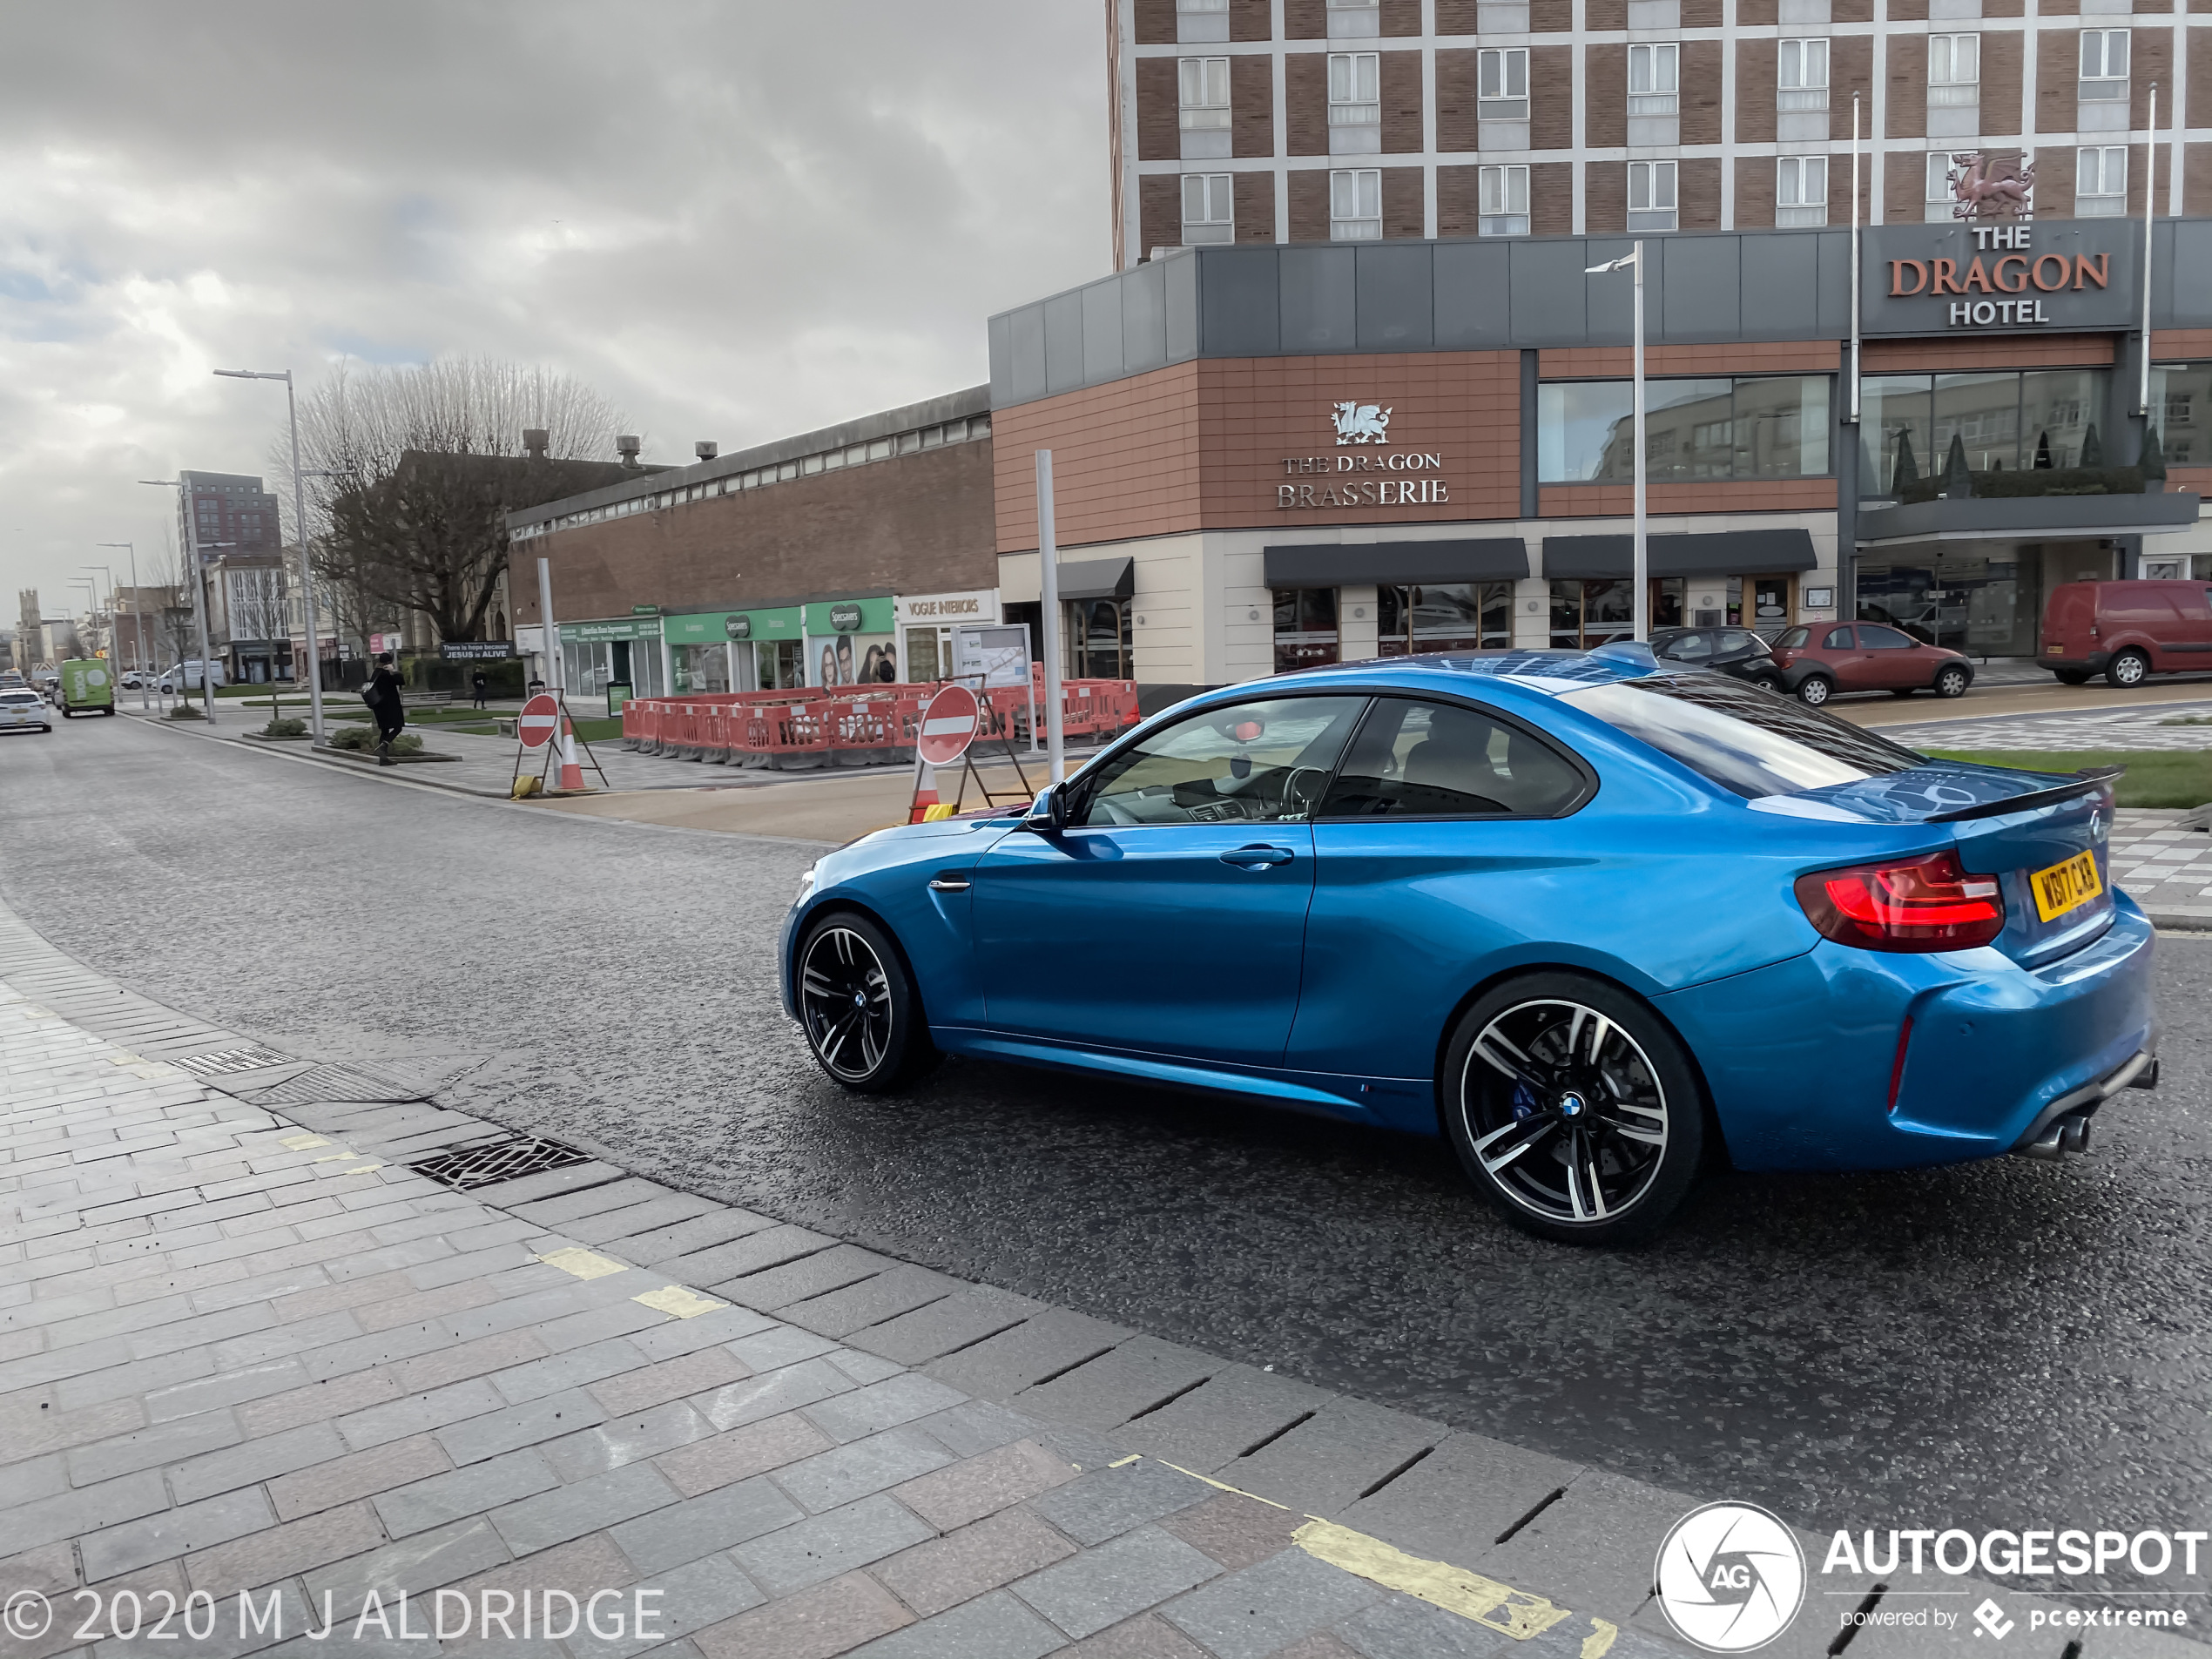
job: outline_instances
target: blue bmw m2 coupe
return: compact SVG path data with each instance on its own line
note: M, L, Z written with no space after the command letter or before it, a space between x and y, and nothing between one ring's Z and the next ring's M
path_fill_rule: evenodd
M2155 1084L2151 926L2108 882L2112 780L1934 760L1755 685L1659 663L1641 645L1407 658L1301 672L1205 694L1149 719L1025 808L882 830L824 857L805 880L782 937L782 996L826 1073L851 1090L897 1089L947 1052L1265 1098L1347 1119L1447 1136L1475 1185L1514 1223L1559 1241L1624 1243L1661 1227L1710 1156L1747 1170L1870 1170L2084 1150L2094 1115L2121 1088Z

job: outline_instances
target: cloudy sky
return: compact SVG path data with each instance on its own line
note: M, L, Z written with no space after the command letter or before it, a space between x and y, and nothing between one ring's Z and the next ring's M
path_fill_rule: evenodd
M651 461L688 460L697 438L732 448L984 380L986 314L1103 273L1109 256L1103 7L1092 0L509 0L0 2L0 628L15 625L17 590L37 585L49 617L83 609L82 565L118 559L92 543L134 539L142 556L164 546L174 496L134 482L191 469L261 473L284 422L282 388L212 379L212 368L293 368L306 383L342 360L406 363L464 351L571 372L625 409Z

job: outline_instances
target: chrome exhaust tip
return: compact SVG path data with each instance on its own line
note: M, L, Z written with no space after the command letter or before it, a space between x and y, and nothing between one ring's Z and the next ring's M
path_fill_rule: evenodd
M2067 1156L2084 1156L2090 1148L2092 1123L2090 1119L2085 1117L2062 1121L2060 1127L2061 1149Z
M2040 1138L2021 1143L2013 1149L2015 1156L2042 1161L2062 1161L2067 1155L2066 1130L2054 1123Z

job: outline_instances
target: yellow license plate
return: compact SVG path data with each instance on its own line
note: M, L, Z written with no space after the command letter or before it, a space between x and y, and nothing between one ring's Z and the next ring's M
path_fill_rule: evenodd
M2103 893L2094 853L2087 852L2032 874L2031 881L2041 920L2047 923L2099 896Z

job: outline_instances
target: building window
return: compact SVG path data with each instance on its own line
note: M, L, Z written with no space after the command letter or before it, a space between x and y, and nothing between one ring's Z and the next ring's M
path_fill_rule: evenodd
M1939 34L1928 37L1928 101L1930 108L1976 105L1979 100L1979 36L1974 34Z
M1330 175L1331 240L1379 239L1381 236L1380 172L1377 169L1332 171Z
M1329 93L1328 121L1331 127L1374 125L1379 123L1379 57L1378 53L1333 53L1328 58Z
M1231 125L1228 57L1202 57L1179 59L1180 124L1184 132L1226 131Z
M1925 186L1926 219L1932 220L1950 219L1956 201L1954 177L1958 169L1972 160L1972 154L1939 152L1928 155Z
M1782 227L1824 226L1827 222L1827 158L1820 156L1783 157L1777 159L1776 225Z
M1672 231L1677 226L1676 165L1676 161L1629 162L1627 228L1632 231Z
M1279 672L1339 662L1338 590L1332 588L1273 590L1272 601L1275 671Z
M2125 29L2085 30L2080 35L2079 98L2083 101L2122 100L2128 97L2130 31Z
M1231 37L1227 0L1177 0L1177 40L1185 43L1226 41Z
M2126 216L2128 152L2125 145L2082 147L2076 152L2076 217Z
M1331 38L1372 37L1379 34L1379 0L1326 0L1327 33Z
M1232 175L1226 173L1184 175L1183 181L1183 242L1190 246L1228 244L1234 240L1232 196Z
M1552 648L1571 650L1588 649L1633 637L1633 579L1595 580L1554 579L1551 581L1550 631Z
M1819 476L1829 473L1830 379L1824 375L1652 380L1646 381L1646 461L1648 479L1656 482ZM1632 383L1625 381L1549 382L1539 387L1538 477L1541 482L1629 482L1634 475Z
M1381 586L1378 590L1378 652L1382 657L1507 648L1511 645L1514 588L1510 582Z
M2152 408L2160 434L2163 455L2169 465L2204 465L2212 456L2212 365L2202 363L2154 365Z
M1777 108L1779 111L1819 111L1828 108L1829 70L1829 42L1824 38L1784 38L1778 43Z
M1528 51L1525 48L1481 51L1479 54L1479 118L1521 121L1528 119Z
M1956 436L1971 471L2077 467L2110 379L2105 371L2064 369L1973 374L1869 375L1862 381L1862 475L1872 481L1872 494L1901 496L1913 484L1939 478Z
M1526 165L1483 165L1479 172L1480 206L1480 234L1486 236L1517 236L1529 233L1529 167Z
M1632 44L1629 49L1629 116L1671 116L1678 112L1678 45L1670 44Z
M1067 602L1064 632L1067 675L1074 678L1131 679L1132 676L1131 600L1107 598Z

